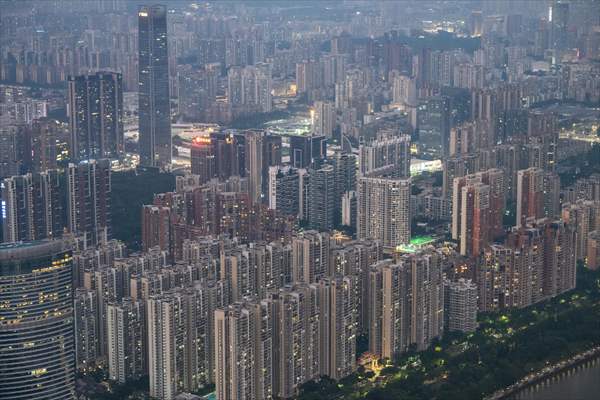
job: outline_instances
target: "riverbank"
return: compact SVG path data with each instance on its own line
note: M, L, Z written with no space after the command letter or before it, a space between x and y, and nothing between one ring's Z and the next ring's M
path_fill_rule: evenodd
M567 399L574 400L597 400L600 389L600 358L595 358L563 372L524 390L514 395L510 400L563 400Z
M496 392L492 395L486 398L486 400L495 400L510 399L522 392L527 388L547 380L551 377L571 369L583 363L600 357L600 346L596 346L596 347L554 364L546 367L541 370L531 373L521 379L514 384L507 387Z

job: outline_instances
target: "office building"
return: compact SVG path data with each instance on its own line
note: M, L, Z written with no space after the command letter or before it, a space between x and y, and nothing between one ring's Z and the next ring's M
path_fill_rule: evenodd
M324 136L291 136L290 139L290 149L289 147L290 161L291 165L296 168L308 168L313 162L318 165L327 158L327 138Z
M138 63L139 71L138 75L139 83L139 141L140 161L141 165L164 167L170 165L172 156L172 148L169 79L169 58L167 32L167 11L165 6L159 5L152 6L141 6L138 12L138 44L139 58Z
M99 72L94 74L74 76L69 77L68 84L70 135L70 156L73 161L92 159L111 158L118 158L124 151L123 134L123 98L122 77L121 73L105 72Z
M450 99L447 97L432 97L421 101L417 108L417 126L419 138L417 145L418 153L420 157L435 159L439 159L445 156L449 155L449 146L451 119Z
M198 136L193 139L191 143L190 153L191 163L191 173L199 177L199 183L203 183L207 182L216 176L216 163L214 151L213 141L210 136Z
M380 240L385 247L395 247L403 244L407 244L410 240L411 223L410 212L410 179L394 179L371 177L362 177L358 179L357 190L358 203L357 210L357 237L362 240L367 239Z
M0 303L4 305L0 310L0 349L1 360L0 377L0 398L23 400L35 398L54 400L68 400L76 398L75 387L75 349L72 278L72 253L64 241L37 241L0 245Z

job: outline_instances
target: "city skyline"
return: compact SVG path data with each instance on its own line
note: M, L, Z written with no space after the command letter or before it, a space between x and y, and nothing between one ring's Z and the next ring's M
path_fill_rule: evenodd
M9 399L305 400L410 399L546 399L546 386L563 398L593 399L600 387L585 377L597 373L600 345L600 9L593 0L542 0L254 1L3 0L0 7L0 395Z

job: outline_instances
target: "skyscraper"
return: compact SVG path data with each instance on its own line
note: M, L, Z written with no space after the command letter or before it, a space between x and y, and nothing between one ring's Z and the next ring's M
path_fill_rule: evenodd
M290 148L289 152L291 165L297 168L306 168L313 163L319 164L326 158L327 150L327 138L324 136L306 136L294 135L290 137Z
M273 324L271 310L267 301L259 302L239 302L222 309L218 309L214 312L215 356L215 373L216 393L219 400L255 399L260 400L269 399L273 397L272 374L272 328Z
M466 280L462 278L457 281L445 281L445 307L446 327L450 331L474 332L477 328L477 285L470 280Z
M170 115L169 72L167 29L167 16L166 7L162 5L142 6L138 13L139 31L138 35L139 61L139 141L140 161L142 165L163 167L171 164L172 152L172 145Z
M57 142L62 135L62 130L61 123L53 119L47 118L35 119L31 126L27 126L23 133L21 151L22 157L22 169L26 172L43 172L49 169L56 169L57 165Z
M246 174L248 178L249 193L251 204L257 204L262 201L262 195L263 163L263 149L264 133L257 131L249 131L245 133L246 137L245 143L246 145L245 157L246 165Z
M63 241L40 241L0 245L0 344L0 398L20 400L32 399L69 400L76 398L75 389L75 352L72 277L72 253Z
M431 158L440 158L448 155L451 121L450 98L442 96L440 97L434 97L421 101L417 109L417 126L419 135L418 148L419 155Z
M99 312L96 291L84 288L77 288L75 291L74 300L76 359L77 369L83 371L94 368L99 355L99 330L97 318Z
M314 105L314 109L311 113L312 119L312 130L314 135L322 135L328 137L332 137L336 122L336 117L334 104L330 102L317 101Z
M107 307L106 318L108 342L108 359L109 375L110 379L123 383L129 380L138 378L143 374L144 360L144 354L146 339L143 337L145 316L142 302L133 300L130 298L123 298L121 302L109 304Z
M545 217L555 217L559 213L560 179L556 174L545 172L539 168L528 168L517 172L517 193L516 226L521 227L526 225L528 219L536 220Z
M19 157L18 144L19 135L21 130L19 126L11 125L9 126L2 126L0 129L0 179L11 176L18 175L22 161Z
M282 214L302 217L300 216L303 200L303 182L307 174L306 170L302 169L298 169L288 166L271 166L269 169L268 190L267 192L269 208L278 210Z
M442 263L441 254L433 250L427 250L422 252L403 256L395 263L389 260L380 261L372 267L369 277L369 306L370 318L369 341L370 351L383 357L395 358L400 354L408 350L411 345L415 345L420 350L427 348L433 339L441 336L443 332L444 292L442 277Z
M292 280L295 282L313 283L324 277L329 275L329 263L330 237L328 233L309 230L301 233L292 240Z
M311 284L297 284L293 286L287 286L276 292L272 292L268 297L273 317L273 395L282 398L289 398L297 394L300 385L319 376L320 332L320 315L317 294L317 285Z
M70 154L72 160L82 160L94 158L117 158L123 151L123 100L122 77L120 73L106 72L100 72L93 74L69 77L68 88L70 119Z
M361 175L376 173L383 173L395 178L406 178L410 177L410 163L411 159L410 150L411 143L409 135L402 135L400 136L380 139L359 147L359 167Z
M491 169L483 172L455 178L453 184L452 219L452 238L460 242L460 251L461 255L477 257L488 243L504 233L502 222L503 211L505 207L504 178L503 172L498 169Z
M322 168L309 170L309 208L308 219L310 228L318 230L329 230L333 228L335 219L336 198L335 197L336 190L335 171L333 165L324 165Z
M78 164L69 164L67 170L67 183L68 187L67 198L67 220L69 231L75 235L85 235L85 240L88 245L96 245L109 237L110 221L110 198L111 194L110 163L108 159L84 161Z
M542 219L514 230L509 235L504 245L491 244L485 252L478 279L479 288L478 292L479 310L484 312L507 308L522 308L558 295L574 288L576 275L576 230L561 221Z
M180 381L179 376L181 372L182 360L181 351L184 325L183 316L183 306L177 297L169 295L156 295L150 297L147 302L148 360L150 387L150 396L165 400L171 400L176 396Z
M3 242L30 241L61 236L63 227L62 206L60 190L60 181L58 171L50 170L45 172L11 177L0 181L0 192L2 211L1 215L3 232Z
M320 334L321 338L319 367L322 375L326 375L335 380L339 380L353 373L356 368L356 343L358 332L358 312L355 285L355 280L348 276L335 276L321 279L317 284L318 298L321 315L320 321L321 325Z
M204 183L213 178L217 178L224 180L232 176L246 176L245 155L246 151L245 146L245 137L241 134L219 133L213 133L208 136L199 136L193 139L191 145L191 167L192 173L200 176L200 183Z
M359 239L371 239L380 240L385 247L393 247L410 242L411 229L410 206L410 179L394 179L374 177L362 177L358 179L357 190L358 203L357 210L357 235Z

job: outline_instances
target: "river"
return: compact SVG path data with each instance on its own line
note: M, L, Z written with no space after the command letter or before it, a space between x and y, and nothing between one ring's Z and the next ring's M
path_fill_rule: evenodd
M561 374L548 380L537 386L529 388L510 398L516 400L595 400L600 398L600 357L574 369Z

